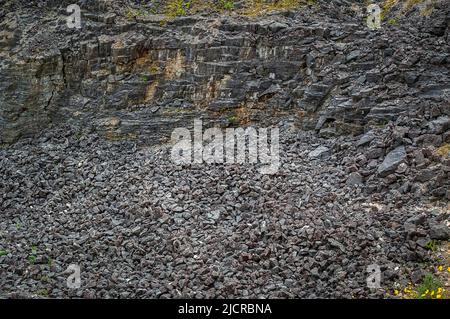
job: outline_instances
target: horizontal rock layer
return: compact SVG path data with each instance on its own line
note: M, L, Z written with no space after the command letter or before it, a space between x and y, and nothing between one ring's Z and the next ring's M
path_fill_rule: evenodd
M82 29L67 28L65 4L50 4L37 10L23 5L2 14L0 48L0 143L9 143L21 136L33 135L50 126L68 122L83 131L95 130L112 139L131 138L150 143L166 141L174 127L192 125L194 118L204 118L210 125L233 126L253 123L274 124L283 118L293 121L303 128L322 130L324 134L361 133L369 122L383 124L402 115L414 114L431 119L450 114L449 45L448 8L437 8L428 19L415 23L410 20L397 26L384 25L377 31L370 30L358 14L343 16L339 10L307 9L297 12L288 12L253 18L235 16L201 15L182 17L166 22L164 16L155 15L127 18L124 10L98 6L99 0L82 7Z

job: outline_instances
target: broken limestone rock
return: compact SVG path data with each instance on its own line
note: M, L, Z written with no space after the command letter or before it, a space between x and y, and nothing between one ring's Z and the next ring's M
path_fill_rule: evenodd
M330 151L328 147L323 146L319 146L314 150L309 153L308 156L311 159L323 158L329 155L330 155Z
M347 179L346 184L350 186L355 186L363 184L363 179L361 175L357 172L352 172Z
M406 151L404 146L400 146L388 153L381 165L378 167L377 172L379 176L383 177L387 176L395 171L400 164L405 161L406 157Z
M430 226L430 238L436 240L448 240L450 237L450 228L443 224L433 224L431 225Z
M360 138L356 145L359 147L362 146L369 144L371 141L375 139L375 135L373 131L369 131Z

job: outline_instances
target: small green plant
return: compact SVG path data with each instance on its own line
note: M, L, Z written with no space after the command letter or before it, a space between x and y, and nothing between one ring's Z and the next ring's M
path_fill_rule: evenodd
M74 139L80 140L82 138L83 134L81 131L77 131L79 132L76 132L74 136L76 138Z
M388 20L388 24L392 26L398 25L397 24L397 20L394 18L392 18Z
M228 120L230 124L235 124L239 121L238 120L236 116L232 116L228 117Z
M191 7L191 0L169 0L168 2L167 0L165 12L166 16L170 18L174 18L178 16L183 16L187 15L188 12Z
M434 252L435 250L436 252L437 246L437 244L435 240L431 240L424 246L429 250Z
M29 257L28 256L28 261L32 264L34 264L35 263L37 258L36 256L37 252L37 248L36 246L32 246L31 249L31 253Z
M45 288L41 289L40 288L37 292L36 290L36 294L44 297L48 297L49 295L49 293L47 289Z
M158 74L160 70L158 66L154 65L152 65L150 69L150 73L153 75L154 75Z
M0 250L0 257L5 256L8 254L8 251L4 250Z
M219 4L221 9L229 11L231 11L233 10L235 6L234 1L230 0L220 0Z
M39 279L41 282L46 283L50 282L50 278L46 275L42 275Z
M128 8L125 14L125 15L128 20L132 20L136 17L136 13L135 10L134 10L130 8Z
M137 18L138 17L143 17L148 16L149 13L146 11L142 9L127 8L125 15L128 20L133 20Z
M161 4L159 1L152 0L150 1L152 6L149 10L150 13L153 14L157 14L159 13L159 9Z
M440 293L442 293L442 287L443 285L441 281L432 274L431 273L427 273L424 278L422 283L417 287L417 298L421 299L428 298L436 298L440 299Z

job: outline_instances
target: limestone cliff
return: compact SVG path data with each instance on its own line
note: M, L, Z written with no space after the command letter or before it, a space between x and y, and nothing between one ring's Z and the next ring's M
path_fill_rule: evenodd
M46 127L68 123L82 130L97 130L109 138L132 138L149 143L164 141L175 126L192 125L192 118L201 117L221 126L229 126L253 123L273 124L284 118L304 128L322 130L322 135L363 132L367 123L384 124L400 115L431 119L449 113L450 88L449 63L449 12L443 1L426 17L405 18L395 23L384 22L380 30L372 30L367 27L363 13L365 7L357 1L328 1L294 10L275 12L257 16L244 16L233 13L203 13L169 19L163 14L129 14L140 4L121 1L98 1L82 2L82 29L69 29L66 24L66 7L72 1L6 2L1 12L0 63L0 143L11 142L22 136L34 135Z

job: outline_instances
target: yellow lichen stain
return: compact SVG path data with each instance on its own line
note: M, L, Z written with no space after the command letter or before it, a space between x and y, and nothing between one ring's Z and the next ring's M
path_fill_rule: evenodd
M118 128L119 127L121 122L119 118L115 117L111 117L104 120L104 125L106 129L105 135L106 139L113 141L118 139L119 135Z
M216 115L219 117L223 117L227 118L230 124L234 126L244 126L248 125L251 121L251 117L254 111L256 111L257 110L252 110L249 106L244 103L236 107L225 108L218 111Z
M119 40L115 41L111 46L111 48L114 52L114 50L118 50L123 49L125 45L124 45L123 41Z
M236 109L236 116L237 122L241 125L247 125L250 123L251 113L251 109L248 108L243 105L240 106L240 107Z
M148 52L145 52L143 55L139 56L136 60L136 66L141 67L147 66L148 65L152 63L151 59Z
M302 5L308 4L309 5L314 4L314 0L303 1L301 0L281 0L273 2L267 2L263 0L254 0L250 1L242 11L242 15L251 17L264 15L271 12L276 11L291 10L298 9Z
M385 0L382 4L382 18L388 13L397 5L402 3L402 8L401 6L400 14L404 15L406 13L410 11L415 7L420 5L420 15L425 16L429 16L434 9L435 1L419 0Z
M138 135L133 133L123 134L119 132L107 131L106 131L104 136L106 140L113 142L129 140L137 140L138 136Z
M178 50L176 55L175 58L169 59L167 60L166 65L164 72L165 78L167 80L172 80L176 78L180 77L184 70L185 59L180 50Z
M443 157L449 158L450 156L450 143L445 143L447 144L444 144L434 151L434 154L438 156Z
M297 112L298 117L303 118L305 118L307 114L307 112L302 110L301 110Z
M211 77L211 78L206 87L207 87L205 94L205 99L209 102L216 99L220 97L220 92L226 88L228 83L231 79L231 75L226 74L222 79L214 81L213 77Z
M159 73L159 62L154 60L151 55L151 51L143 51L136 59L134 65L134 72L142 72L146 73L147 72L151 74L151 75L155 75Z
M144 100L144 102L148 102L152 100L154 100L153 99L155 95L158 84L158 82L156 81L147 86L147 87L145 91Z
M112 118L107 119L105 123L106 126L110 128L115 128L119 126L121 122L119 118L115 117L110 117Z

